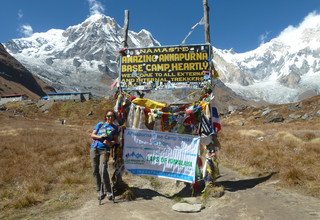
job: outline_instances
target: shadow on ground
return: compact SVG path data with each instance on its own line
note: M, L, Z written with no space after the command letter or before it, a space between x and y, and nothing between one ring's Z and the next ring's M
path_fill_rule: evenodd
M171 199L173 199L177 197L182 198L190 197L194 196L192 190L191 184L189 183L185 183L185 187L183 188L177 193L169 197Z
M233 192L241 190L244 190L255 187L255 186L268 180L275 174L277 174L274 172L262 177L248 179L232 181L217 181L216 184L219 185L223 186L227 191Z
M170 199L181 198L191 197L201 195L201 190L195 191L192 190L191 184L187 183L185 183L185 187L184 187L178 192L171 196L168 196L151 189L146 189L135 187L130 187L131 192L134 194L135 198L136 199L140 198L146 200L151 200L155 197L162 197ZM241 180L229 181L231 180L223 181L217 181L216 184L218 186L223 186L225 190L229 191L230 192L236 192L236 191L249 189L254 187L261 183L265 182L271 178L274 174L277 174L274 172L265 176L254 178ZM203 189L204 187L200 188Z
M159 196L167 198L169 198L169 197L150 189L143 189L135 187L131 187L132 192L135 194L136 198L142 198L146 200L150 200L154 197L158 197Z

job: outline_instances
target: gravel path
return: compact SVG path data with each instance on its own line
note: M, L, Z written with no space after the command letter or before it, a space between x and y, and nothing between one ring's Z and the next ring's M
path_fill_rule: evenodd
M93 219L97 220L102 219L109 219L120 220L124 219L137 220L147 219L158 220L181 219L185 220L192 219L243 219L247 220L254 219L276 219L287 220L302 219L306 220L311 219L320 219L320 200L312 197L305 196L277 187L277 180L271 179L270 176L255 178L244 177L229 169L221 168L222 177L216 181L225 187L225 194L220 198L211 198L204 204L205 208L196 213L180 213L172 210L172 206L177 202L167 197L179 192L183 186L176 187L174 181L170 180L160 179L162 187L157 190L153 189L145 178L137 177L130 177L129 185L134 187L138 198L134 201L119 201L115 204L107 200L99 206L94 194L86 201L80 209L67 211L54 216L52 219ZM200 202L200 196L193 199L196 200Z

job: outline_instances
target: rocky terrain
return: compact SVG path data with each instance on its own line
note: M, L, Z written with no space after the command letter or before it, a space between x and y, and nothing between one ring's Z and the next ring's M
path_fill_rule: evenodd
M239 108L223 107L227 110L221 116L222 130L218 136L221 146L219 153L221 176L215 183L224 189L224 194L215 194L191 196L191 191L171 180L124 175L125 180L134 193L136 200L129 201L118 194L115 205L107 200L100 207L96 198L90 168L88 146L90 142L89 135L94 124L100 120L105 110L114 104L111 100L93 100L86 102L72 102L28 101L9 103L1 107L0 120L3 128L0 133L0 149L3 155L0 159L0 194L2 199L0 203L1 218L10 219L104 219L106 215L121 219L165 219L169 218L184 219L278 219L318 219L320 215L319 210L319 201L320 195L318 184L320 180L319 172L320 108L320 97L318 96L300 102L283 105L268 105L257 107L247 105L239 100ZM198 210L194 213L185 213L180 211L190 208ZM66 123L61 123L62 118Z
M205 200L200 197L182 197L180 201L173 200L169 197L182 191L181 187L174 186L172 182L159 179L161 186L155 190L144 178L134 177L130 177L130 185L134 187L137 198L135 201L127 201L119 200L115 203L106 200L100 207L97 203L97 199L92 196L88 196L81 207L77 209L47 216L44 217L51 219L105 219L107 215L108 218L127 219L160 219L174 219L189 220L197 218L202 219L221 219L225 220L240 219L293 219L291 220L306 219L311 220L320 218L320 207L319 199L297 194L291 191L283 190L276 187L278 179L272 179L270 175L259 177L252 177L240 175L232 170L221 167L222 176L217 180L217 184L221 185L225 187L225 194L221 197L212 197ZM40 216L35 219L40 219L45 216Z

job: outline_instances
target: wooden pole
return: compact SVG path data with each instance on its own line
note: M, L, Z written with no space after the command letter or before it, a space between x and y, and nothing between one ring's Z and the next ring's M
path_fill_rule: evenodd
M204 18L204 22L205 40L206 44L209 44L210 46L210 56L212 60L213 52L213 49L211 45L210 31L209 16L209 11L208 0L203 0ZM210 70L214 72L212 73L215 73L215 69L212 61L211 59L210 64Z
M127 48L128 46L127 40L128 38L129 20L129 11L127 10L125 10L124 23L124 27L123 25L124 31L124 32L122 44L123 48ZM116 169L112 171L114 172L109 172L110 178L110 182L112 187L115 186L113 185L119 183L123 182L121 172L118 171L121 171ZM122 93L121 80L121 65L119 67L119 78L118 76L119 84L119 88L120 94ZM122 129L121 128L120 136L120 140L122 139L124 134L124 130ZM111 175L116 177L116 182L113 184L112 180ZM121 153L123 148L122 143L120 142L120 146L118 147L122 148L121 150L120 148ZM119 159L118 157L116 160L116 162L121 158L123 157L121 155ZM113 198L113 202L115 202L115 198L113 194L112 200ZM113 167L113 165L109 164L108 169L111 167ZM113 193L113 188L110 189L112 189L112 195ZM121 64L121 62L119 63ZM121 60L121 57L120 58Z
M125 10L124 26L124 36L123 45L124 49L126 47L128 47L127 38L128 40L128 36L129 20L129 11L127 10Z
M123 39L122 43L122 47L124 48L128 47L127 39L128 39L129 20L129 11L127 10L125 10L124 23L123 29L124 29ZM121 82L121 64L119 67L119 75L118 80L120 93L122 91Z
M205 38L205 42L208 44L210 44L211 40L210 39L210 32L209 15L209 11L208 0L203 0L204 17L204 24Z

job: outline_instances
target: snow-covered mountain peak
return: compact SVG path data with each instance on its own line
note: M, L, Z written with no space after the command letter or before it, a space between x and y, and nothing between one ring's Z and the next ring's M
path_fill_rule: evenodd
M90 22L88 21L95 22L99 20L103 19L107 17L110 18L110 17L100 13L95 13L97 14L94 14L90 16L83 22L81 23Z
M63 30L59 29L51 29L46 32L39 32L33 33L33 35L29 37L25 38L20 38L22 41L22 39L27 40L35 40L41 38L48 40L52 39L54 37L60 36L62 34Z
M87 18L86 20L79 24L74 26L70 26L67 30L69 29L86 28L91 26L100 27L105 25L109 25L112 27L118 26L117 27L117 28L121 28L120 27L115 20L115 19L105 15L101 14L94 14Z
M100 14L94 14L79 24L69 27L65 30L50 30L44 33L35 33L31 37L12 40L5 44L7 50L33 73L43 79L59 91L90 91L97 95L105 95L108 90L107 86L118 76L119 68L119 51L122 47L123 39L123 28L117 24L113 18ZM213 47L213 62L220 75L221 81L238 93L248 98L278 103L297 101L301 94L320 94L320 15L316 13L311 13L296 27L290 26L280 33L279 36L261 45L254 50L243 53L237 53L233 50L221 50ZM160 46L159 42L153 38L152 34L144 29L138 32L128 31L128 47L145 47Z
M283 54L287 52L292 53L296 53L301 50L307 48L312 50L316 50L319 48L320 40L320 15L315 12L311 12L297 27L291 25L282 31L277 37L270 40L270 41L260 45L259 47L253 50L242 53L236 53L232 50L222 50L226 53L233 55L231 60L243 61L248 59L251 57L255 57L263 55L266 53L274 53L275 56L279 52Z
M266 101L278 103L297 101L300 94L312 91L312 94L320 94L320 14L314 13L309 14L297 27L290 26L281 32L279 36L261 45L254 50L243 53L233 53L230 51L216 49L214 59L219 60L216 63L217 68L221 73L221 78L229 87L247 97L257 99L262 99ZM273 85L274 88L269 87Z
M5 44L6 49L10 53L23 64L33 73L43 79L59 91L84 91L88 90L97 95L104 95L108 89L108 85L118 76L118 71L119 51L122 47L123 35L123 28L116 23L114 18L100 14L94 14L79 24L68 27L66 30L50 30L44 33L35 33L31 37L12 40ZM131 47L139 47L156 46L160 45L147 30L142 30L138 33L129 30L128 45Z
M320 14L317 14L314 12L308 15L297 27L291 26L287 27L286 29L282 31L276 39L280 41L285 45L289 47L290 47L291 52L296 52L304 48L309 47L311 50L320 48L319 47L320 39Z

